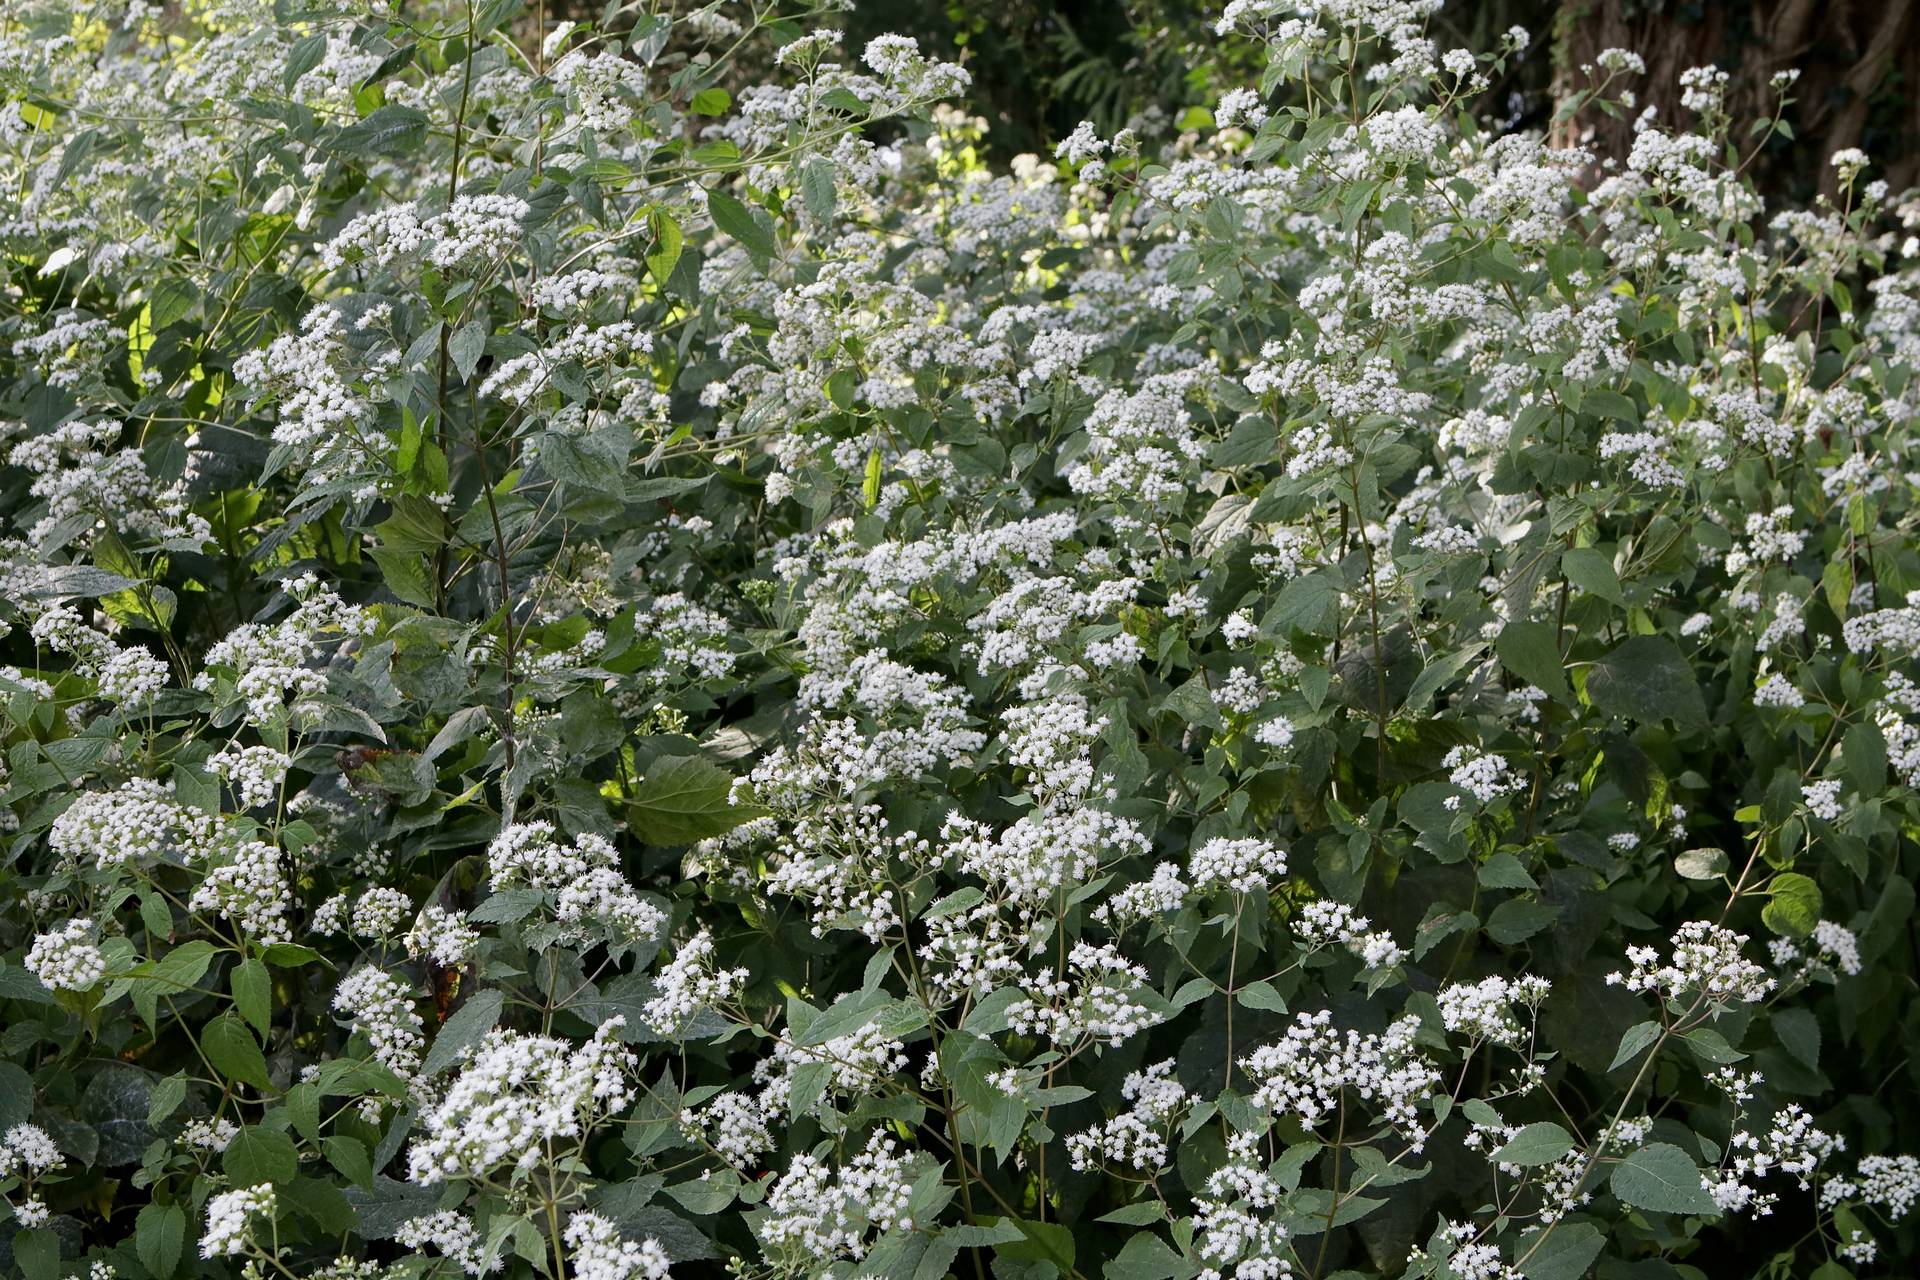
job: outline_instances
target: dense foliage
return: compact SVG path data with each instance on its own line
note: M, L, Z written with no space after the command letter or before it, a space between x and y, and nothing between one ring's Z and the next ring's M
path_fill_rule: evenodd
M1230 0L1218 65L1251 68L1203 114L987 169L963 71L892 35L843 51L834 12L609 4L596 25L553 24L524 4L21 3L0 15L5 289L0 295L0 818L0 1189L9 1210L0 1265L44 1279L791 1276L1542 1280L1911 1275L1920 1183L1914 916L1920 743L1920 591L1913 414L1920 405L1920 200L1892 196L1860 153L1834 155L1840 201L1768 211L1746 172L1782 119L1730 120L1724 74L1688 72L1683 120L1636 110L1634 53L1603 53L1567 107L1634 119L1632 156L1615 166L1472 115L1527 33L1472 52L1429 35L1434 0Z

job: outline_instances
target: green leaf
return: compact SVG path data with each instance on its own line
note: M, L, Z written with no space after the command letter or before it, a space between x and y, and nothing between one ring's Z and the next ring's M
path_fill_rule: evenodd
M1509 671L1562 702L1572 702L1572 691L1566 677L1556 628L1546 623L1522 621L1502 627L1494 644L1495 654Z
M1285 1014L1288 1010L1286 1002L1269 981L1261 980L1247 984L1237 992L1237 1001L1245 1007Z
M387 104L378 108L362 119L342 130L334 139L334 149L353 155L398 157L417 149L425 142L430 122L429 117L414 108Z
M1570 549L1562 556L1562 568L1569 581L1586 592L1615 604L1624 605L1625 600L1611 560L1595 548L1583 547Z
M836 201L836 172L832 162L823 157L815 156L808 159L801 171L801 186L805 206L814 219L824 226L832 222Z
M1159 1235L1149 1232L1132 1233L1116 1257L1107 1263L1103 1273L1106 1280L1169 1280L1189 1271L1183 1261Z
M1487 934L1503 945L1516 945L1546 928L1559 918L1559 908L1550 904L1530 899L1516 898L1499 904L1488 916L1485 928Z
M1550 1164L1569 1154L1574 1148L1574 1140L1565 1128L1554 1122L1538 1122L1523 1126L1517 1134L1492 1153L1491 1159L1497 1163L1524 1166L1536 1166Z
M699 91L693 95L689 108L692 114L702 116L719 116L724 114L731 104L731 96L726 89L716 86L710 86Z
M1583 1280L1605 1243L1605 1237L1595 1226L1585 1222L1570 1223L1562 1221L1549 1228L1538 1228L1520 1236L1513 1246L1515 1259L1526 1258L1524 1273L1528 1280Z
M185 1212L180 1206L149 1203L141 1208L137 1216L135 1230L135 1250L141 1262L156 1280L169 1280L177 1268L182 1252L187 1224Z
M496 1025L504 1005L504 999L500 990L488 989L476 993L448 1018L439 1030L421 1067L422 1077L430 1077L460 1062L466 1050L478 1046L487 1034Z
M1818 925L1823 907L1823 896L1817 883L1806 875L1794 872L1781 872L1773 877L1768 886L1769 901L1762 910L1762 921L1775 933L1789 937L1806 937Z
M656 285L664 290L681 255L683 240L682 229L672 216L663 209L655 209L649 215L649 225L653 246L646 256L648 268Z
M429 609L436 606L435 593L430 571L430 562L423 554L374 547L369 553L380 569L382 582L393 595L406 603Z
M880 496L882 476L882 459L880 450L877 444L870 450L866 463L862 491L863 506L869 511L873 510Z
M266 1183L279 1184L292 1181L298 1171L298 1154L292 1141L286 1134L257 1125L248 1125L236 1134L222 1155L222 1166L236 1186L251 1186Z
M336 1135L327 1137L322 1144L322 1150L331 1166L355 1185L367 1188L372 1187L372 1168L370 1156L364 1144L350 1137Z
M253 1034L237 1016L227 1014L213 1020L201 1034L201 1046L209 1062L227 1078L254 1086L262 1090L271 1090L264 1054Z
M1702 847L1686 850L1675 858L1675 871L1684 878L1701 881L1715 880L1724 876L1729 866L1728 856L1722 849Z
M148 1127L157 1127L174 1114L185 1100L187 1088L184 1076L175 1075L162 1078L155 1082L149 1095L147 1117Z
M1669 637L1648 635L1629 638L1595 663L1586 681L1586 693L1596 707L1646 724L1669 719L1682 730L1704 728L1708 722L1704 700L1689 664Z
M148 304L150 326L156 331L165 328L186 316L200 297L199 291L190 281L170 277L160 281L151 291Z
M484 352L488 331L487 326L479 320L470 321L454 332L448 342L448 353L463 381L470 380Z
M321 31L306 36L295 42L288 56L283 76L283 90L290 93L301 78L318 66L325 54L329 40L328 33Z
M1780 1042L1794 1058L1810 1069L1818 1070L1822 1037L1818 1019L1812 1011L1802 1008L1791 1007L1778 1010L1772 1018L1773 1029Z
M1717 1216L1720 1210L1703 1185L1701 1172L1692 1159L1679 1147L1665 1143L1655 1143L1634 1152L1619 1163L1612 1172L1610 1182L1614 1194L1625 1203L1656 1212Z
M230 976L230 985L239 1014L264 1036L271 1030L271 980L265 965L260 959L250 958L234 968Z
M12 1237L11 1245L14 1258L26 1280L53 1280L60 1275L60 1239L51 1227L37 1227L20 1231Z
M1888 759L1885 739L1878 725L1870 720L1863 720L1848 729L1842 741L1843 775L1849 789L1861 796L1870 797L1879 795L1885 782Z
M1511 853L1503 850L1496 853L1480 866L1477 877L1482 886L1489 888L1513 890L1536 890L1539 886L1518 859Z
M1649 1020L1635 1025L1622 1034L1615 1056L1608 1071L1616 1070L1632 1061L1660 1038L1662 1028L1659 1023Z
M700 757L670 756L656 759L634 793L627 810L629 824L641 841L659 847L680 846L721 834L761 814L757 806L732 803L733 776Z
M729 194L716 188L707 193L709 211L717 228L738 242L763 270L776 251L776 245L770 223L765 222L765 214L758 214Z

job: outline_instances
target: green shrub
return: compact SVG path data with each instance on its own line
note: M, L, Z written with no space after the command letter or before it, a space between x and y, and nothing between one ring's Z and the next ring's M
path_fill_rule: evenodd
M1920 562L1913 535L1920 200L1890 198L1863 155L1839 154L1841 204L1769 213L1742 171L1781 123L1727 118L1723 76L1689 72L1685 122L1642 116L1625 164L1484 127L1468 110L1526 33L1485 54L1435 44L1427 0L1228 4L1220 65L1265 68L1208 110L987 170L964 72L891 35L843 53L827 12L609 7L601 25L549 25L519 4L75 6L54 0L0 18L5 285L0 311L0 616L5 632L0 1112L6 1267L50 1277L839 1276L1580 1279L1911 1274L1915 1196L1914 787L1920 783ZM1633 114L1634 55L1610 50L1568 109Z

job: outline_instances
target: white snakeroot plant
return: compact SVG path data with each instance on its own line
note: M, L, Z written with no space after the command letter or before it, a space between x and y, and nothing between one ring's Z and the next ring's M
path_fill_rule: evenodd
M1180 52L1195 74L1130 119L1090 121L1002 164L964 68L836 1L584 7L17 0L0 19L0 740L0 1192L24 1275L655 1280L663 1276L1531 1280L1720 1274L1859 1280L1916 1271L1914 879L1920 876L1920 201L1862 149L1815 158L1826 195L1786 207L1755 184L1792 150L1793 82L1702 68L1647 86L1648 49L1553 58L1559 115L1507 117L1529 32L1464 49L1438 0L1230 0Z

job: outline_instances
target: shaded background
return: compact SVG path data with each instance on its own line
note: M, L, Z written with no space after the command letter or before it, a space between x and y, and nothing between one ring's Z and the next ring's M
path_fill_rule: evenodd
M1803 72L1788 119L1794 139L1772 138L1755 169L1763 192L1799 203L1833 182L1827 158L1841 147L1861 146L1876 162L1868 176L1887 179L1896 193L1920 181L1920 99L1911 90L1920 68L1920 0L1454 0L1431 21L1440 49L1490 50L1506 28L1519 24L1534 36L1533 44L1479 104L1482 117L1507 129L1546 129L1557 99L1578 77L1570 73L1609 46L1640 52L1650 72L1633 87L1668 120L1679 118L1677 76L1689 66L1715 64L1732 73L1736 139L1745 144L1744 120L1771 108L1766 86L1774 71L1797 67ZM939 56L964 62L975 78L970 108L990 121L987 149L997 162L1023 152L1047 152L1083 118L1110 135L1136 116L1157 110L1173 124L1189 106L1210 106L1225 89L1254 83L1259 69L1250 41L1215 38L1211 28L1225 0L864 0L845 20L851 50L884 31L910 34ZM1632 122L1593 114L1575 120L1560 137L1583 140L1602 156L1624 156ZM598 16L598 0L548 0L549 19ZM757 61L750 56L740 64L744 76Z

